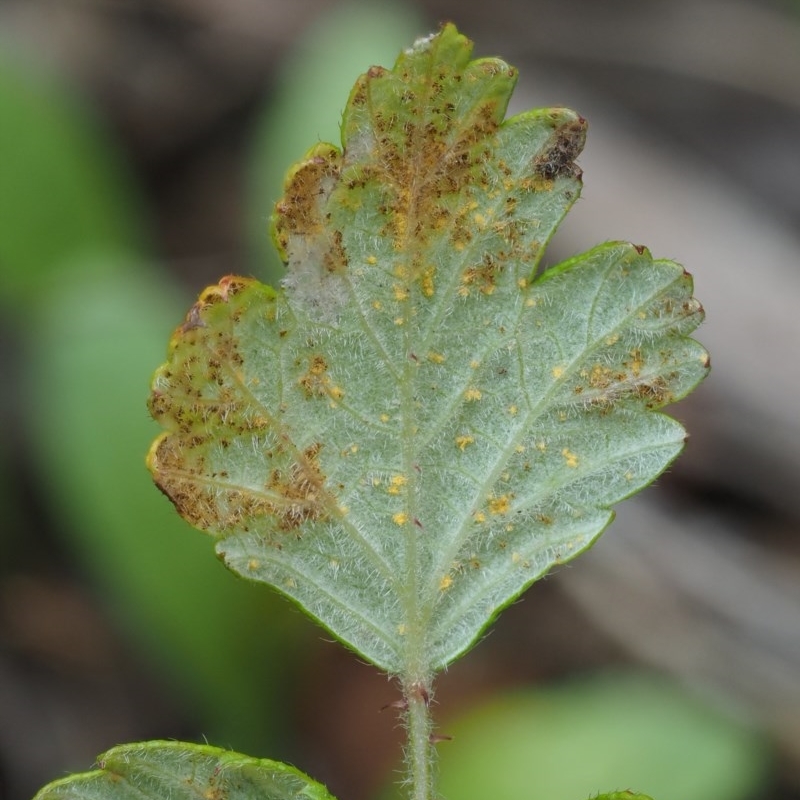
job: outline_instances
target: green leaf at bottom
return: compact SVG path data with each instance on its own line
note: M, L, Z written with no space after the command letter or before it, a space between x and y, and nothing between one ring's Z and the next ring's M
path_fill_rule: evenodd
M41 790L33 800L166 800L196 800L200 798L213 800L335 800L324 787L299 771L283 763L247 757L237 753L205 745L155 741L116 747L99 757L97 770L72 776L52 783Z

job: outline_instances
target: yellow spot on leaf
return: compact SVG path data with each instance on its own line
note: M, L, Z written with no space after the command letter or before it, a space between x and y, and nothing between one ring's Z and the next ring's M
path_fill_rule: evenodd
M434 363L439 364L443 363L445 360L445 356L437 352L432 351L428 353L428 359Z
M390 421L390 417L388 414L384 413L382 414L381 414L379 418L382 423L387 423Z
M471 360L469 365L471 369L476 369L480 366L480 362L478 360L472 359L474 360Z
M517 406L512 404L512 405L508 407L508 413L513 416L516 416L518 412L518 408Z
M399 301L403 301L408 299L409 293L407 289L399 285L393 285L393 295L395 300Z
M377 257L373 255L369 255L366 259L367 264L374 265L377 263Z
M390 480L390 484L388 488L387 487L387 492L392 495L399 495L401 491L401 487L407 483L407 478L402 475L394 475Z
M379 300L374 300L372 304L373 309L377 310L381 310L382 308L382 304Z
M400 636L404 636L406 633L406 625L401 623L397 627L397 631Z
M433 279L434 269L432 268L428 268L422 274L420 282L423 295L427 297L432 297L435 291L435 288Z
M520 454L524 453L526 449L524 445L518 444L515 448L515 452L519 454Z
M619 339L619 334L613 334L606 337L605 342L606 346L611 346L615 344Z
M440 591L445 591L451 587L453 583L453 578L449 575L444 575L440 581L439 588Z
M630 365L631 371L634 377L638 377L644 365L640 349L633 349L630 354L632 358Z
M557 366L552 369L552 374L555 379L559 379L564 373L564 368L561 366Z
M467 435L464 435L456 437L455 442L461 451L465 451L466 447L474 443L474 437Z
M509 512L511 496L508 493L503 495L489 498L488 507L490 514L495 515L505 514Z
M393 321L395 325L400 326L404 325L405 319L402 317L396 317Z
M247 568L250 572L257 570L260 566L260 561L252 557L247 563Z
M394 514L392 518L393 522L397 525L402 526L408 523L408 515L404 512L399 512Z
M563 448L561 452L562 456L563 456L568 467L573 468L577 468L579 463L577 455L572 452L567 448Z
M475 522L480 523L484 523L486 520L486 515L482 512L479 511L474 514L474 518Z
M481 399L482 395L481 391L475 387L471 387L466 390L464 394L465 400L469 402L473 401L477 401Z

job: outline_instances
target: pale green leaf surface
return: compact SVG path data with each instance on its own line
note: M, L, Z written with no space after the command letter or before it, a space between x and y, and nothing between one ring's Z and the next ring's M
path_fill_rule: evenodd
M215 800L334 800L325 788L299 771L283 763L247 757L235 752L205 745L155 741L116 747L99 757L97 770L72 776L52 783L42 789L33 800L184 800L195 800L199 797Z
M707 372L707 355L688 335L703 318L688 275L672 261L654 261L643 247L609 243L547 271L537 271L546 243L580 191L580 170L573 164L583 145L586 121L568 109L536 110L502 121L517 72L499 60L470 61L471 44L449 26L401 55L392 71L374 67L356 83L342 122L343 150L320 144L290 173L274 219L275 239L289 269L281 293L248 279L226 278L203 294L173 338L168 360L155 377L149 406L166 430L151 449L149 463L158 484L190 522L218 537L217 551L234 572L276 586L373 663L408 680L425 680L471 645L495 614L539 576L588 547L612 518L611 505L652 481L680 453L685 433L678 423L654 410L688 393Z

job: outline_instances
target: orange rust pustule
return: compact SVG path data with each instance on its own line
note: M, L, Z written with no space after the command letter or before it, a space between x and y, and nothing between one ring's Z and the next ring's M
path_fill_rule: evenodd
M633 395L644 402L645 407L650 410L662 407L674 401L674 396L669 387L669 383L677 376L658 376L653 379L635 384L633 391Z
M465 285L475 285L483 294L491 294L494 290L499 273L503 270L502 262L498 262L492 255L487 253L484 256L481 264L469 267L464 271L461 282Z
M307 398L326 395L330 392L332 384L328 374L328 365L326 359L318 353L311 356L308 361L308 366L304 374L298 379L298 383Z
M273 504L272 513L279 521L280 530L295 530L306 522L322 519L325 515L323 504L324 486L325 479L320 470L318 457L322 444L315 443L305 449L298 460L292 464L287 475L279 470L273 470L267 483L269 489L283 496L286 502Z

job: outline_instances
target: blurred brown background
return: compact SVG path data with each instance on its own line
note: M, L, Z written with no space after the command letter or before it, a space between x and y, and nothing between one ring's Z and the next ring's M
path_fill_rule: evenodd
M552 243L551 262L606 239L630 239L687 266L709 318L697 336L712 353L713 374L703 387L674 411L692 433L686 453L657 486L621 508L617 522L592 552L541 584L501 617L490 638L440 680L437 715L443 719L497 688L542 682L608 665L638 664L675 675L763 729L775 753L774 771L761 797L800 798L800 185L800 4L793 2L530 0L410 2L409 26L422 34L451 19L476 43L476 55L500 55L522 71L512 110L545 105L573 106L590 121L582 198ZM269 104L278 102L296 44L337 4L318 0L3 0L0 4L0 49L27 64L39 62L80 93L119 151L145 207L153 257L174 280L183 308L202 287L227 273L263 274L247 238L254 214L265 238L271 188L262 190L262 206L252 210L253 144ZM51 506L26 438L27 397L9 385L24 379L24 327L1 321L5 468L13 509L2 523L9 538L0 578L0 779L5 797L20 800L67 770L88 768L95 754L118 742L148 737L201 737L205 730L150 656L138 652L64 537L59 506ZM392 713L378 710L396 698L392 685L308 625L300 622L289 647L296 660L279 706L294 718L292 734L263 755L289 759L350 800L373 796L394 765L399 734ZM295 158L318 139L318 130L297 134ZM300 616L279 602L269 614ZM156 332L166 347L167 328Z

